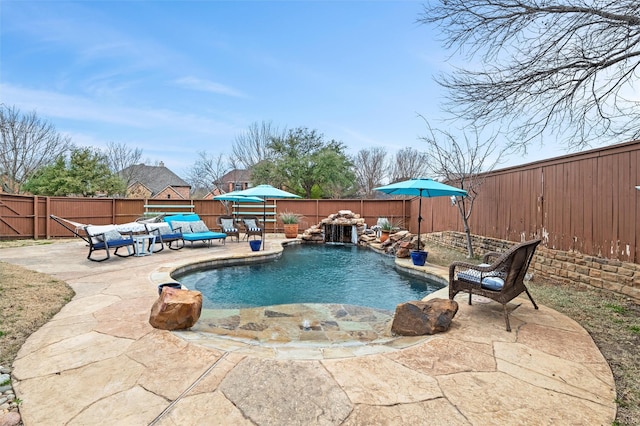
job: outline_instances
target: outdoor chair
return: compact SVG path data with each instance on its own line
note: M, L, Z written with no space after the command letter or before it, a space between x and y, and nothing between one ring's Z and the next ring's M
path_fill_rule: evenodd
M170 250L178 250L184 247L185 244L182 232L172 230L169 224L165 222L152 222L150 223L144 223L146 229L148 234L156 236L156 241L159 242L154 253L161 252L164 248L165 243Z
M507 303L525 291L535 309L539 309L524 283L525 275L532 259L536 248L541 241L538 239L518 244L503 253L493 252L485 253L483 263L479 265L475 265L464 262L453 262L449 268L449 298L453 300L459 291L467 291L469 295L469 305L472 305L472 295L474 294L486 297L503 305L506 327L507 331L511 332Z
M242 223L244 227L245 237L248 240L250 236L258 236L262 237L263 231L263 226L257 216L247 216L242 219Z
M238 243L239 241L239 234L240 236L239 228L233 216L219 216L217 220L217 224L220 229L220 232L227 234L230 238L236 237Z
M122 233L117 230L115 225L102 225L98 226L88 225L84 227L87 236L86 240L89 244L89 252L87 259L97 262L101 262L110 259L110 249L115 249L114 254L120 257L128 257L135 254L134 246L134 242L131 231ZM96 258L92 257L95 251L105 250L106 256L102 258ZM127 255L119 254L118 250L123 247L127 248Z

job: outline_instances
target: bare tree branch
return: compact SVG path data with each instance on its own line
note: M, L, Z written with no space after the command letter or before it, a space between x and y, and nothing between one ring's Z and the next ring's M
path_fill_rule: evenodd
M374 193L373 188L382 185L383 180L387 173L386 158L387 154L384 148L377 147L367 149L363 149L358 152L353 160L355 166L354 171L361 195L365 198L374 198Z
M284 138L286 134L286 130L281 130L276 127L270 122L263 122L259 123L253 123L249 126L248 130L237 136L232 147L232 154L233 162L242 166L244 169L249 170L254 166L263 160L270 159L272 155L269 144L273 138Z
M467 197L455 197L454 201L462 220L467 238L468 257L473 257L473 247L471 243L471 232L468 221L472 213L474 203L479 194L487 172L493 170L500 161L506 149L498 150L495 134L483 141L478 130L474 129L472 139L465 132L458 138L449 132L432 128L427 120L421 116L425 122L428 130L428 136L419 138L427 144L427 152L430 160L428 166L435 176L449 183L467 191Z
M425 177L429 170L428 166L429 158L427 154L410 147L406 147L396 152L389 166L389 168L391 183L397 182L413 178L418 178Z
M110 170L113 173L119 174L120 176L125 182L127 189L133 180L134 168L129 167L135 165L140 164L143 150L139 148L129 148L126 144L122 143L109 142L106 149L104 150Z
M583 148L598 140L615 138L625 140L640 137L640 112L633 88L640 62L640 2L633 0L435 0L426 5L418 22L436 25L442 32L445 46L467 56L471 64L477 56L481 61L480 66L458 69L450 75L441 75L437 81L450 91L445 108L457 117L467 119L477 126L502 125L501 132L510 139L513 148L525 150L531 141L550 134L563 139L569 149Z
M203 151L198 153L198 158L188 173L187 181L195 188L203 188L212 193L222 193L226 192L222 181L223 176L231 170L229 164L225 159L223 153L215 156Z
M57 132L53 124L38 117L35 111L23 115L18 109L0 104L0 133L1 137L0 156L0 174L4 174L6 181L5 190L16 193L20 192L20 187L35 172L44 166L52 164L56 159L73 148L70 137L64 136Z

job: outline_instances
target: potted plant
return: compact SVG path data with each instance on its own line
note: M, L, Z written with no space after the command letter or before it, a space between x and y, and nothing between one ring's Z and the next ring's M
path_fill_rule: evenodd
M394 233L399 230L402 226L401 221L392 219L383 221L380 225L380 235L379 239L381 243L386 241L391 233Z
M284 232L286 238L297 238L298 232L298 227L299 221L301 216L299 214L288 212L282 212L279 216L284 226Z
M380 235L379 239L381 243L386 241L389 237L389 236L393 229L393 226L390 221L386 220L381 223L380 228Z

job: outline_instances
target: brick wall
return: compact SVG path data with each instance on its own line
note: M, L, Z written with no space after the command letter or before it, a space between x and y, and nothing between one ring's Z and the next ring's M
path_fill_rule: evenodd
M591 287L603 289L626 295L640 303L640 265L631 263L585 255L577 252L571 252L549 249L541 245L539 245L529 270L534 276L533 280L548 280L577 287ZM433 242L462 251L466 252L466 238L464 233L449 231L431 233L426 236L427 240ZM474 249L474 254L480 256L489 251L505 251L514 244L514 242L472 235L472 242Z

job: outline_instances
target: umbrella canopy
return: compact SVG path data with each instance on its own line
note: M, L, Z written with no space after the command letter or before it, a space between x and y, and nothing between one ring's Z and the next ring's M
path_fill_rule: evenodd
M266 213L266 198L302 198L298 195L281 190L270 185L263 184L244 190L231 192L225 195L236 195L254 197L259 197L263 203L263 234L262 239L264 240L266 235ZM265 245L263 240L262 248L265 249Z
M262 184L264 185L258 185L254 187L239 191L234 191L228 194L247 196L252 196L259 197L263 199L272 198L301 198L300 196L281 190L270 185Z
M445 196L467 196L467 191L438 182L428 178L415 178L380 187L373 189L392 195L402 195L415 196L419 197L418 235L418 252L420 249L420 225L422 220L421 211L421 202L423 197L427 198Z
M236 195L233 193L227 193L219 195L213 197L214 200L222 201L239 202L249 202L262 203L264 200L258 197L248 196ZM229 211L228 206L226 206L227 214Z
M214 200L222 201L241 202L263 202L263 199L257 197L251 196L247 196L237 195L234 193L228 193L219 195L213 197Z

